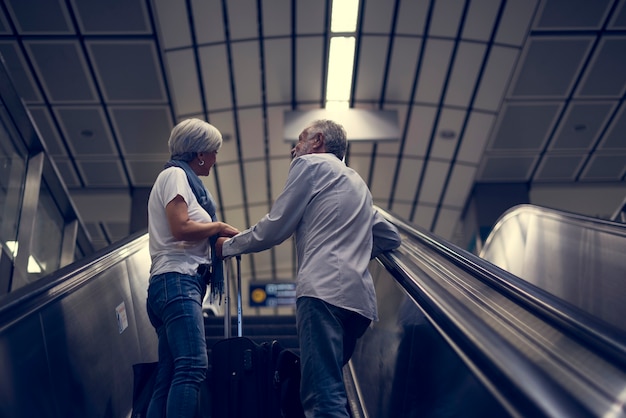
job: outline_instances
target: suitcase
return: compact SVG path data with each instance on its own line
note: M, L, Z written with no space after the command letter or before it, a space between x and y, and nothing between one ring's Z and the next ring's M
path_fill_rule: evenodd
M236 257L237 295L237 336L231 336L230 291L227 283L225 287L225 307L224 322L225 338L215 343L211 349L211 418L250 418L281 417L280 407L273 383L274 371L278 355L283 350L279 343L275 341L259 344L246 337L242 336L242 317L240 257Z

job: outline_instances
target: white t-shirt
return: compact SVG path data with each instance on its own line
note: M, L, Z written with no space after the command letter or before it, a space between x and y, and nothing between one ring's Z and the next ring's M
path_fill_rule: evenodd
M168 222L165 208L178 194L187 202L189 219L199 222L212 222L211 217L199 204L188 182L187 177L183 169L176 167L169 167L161 172L158 176L151 191L148 202L148 221L149 247L152 263L150 271L151 276L168 272L177 272L190 275L196 274L198 264L211 264L209 239L205 239L198 241L178 241L173 237Z

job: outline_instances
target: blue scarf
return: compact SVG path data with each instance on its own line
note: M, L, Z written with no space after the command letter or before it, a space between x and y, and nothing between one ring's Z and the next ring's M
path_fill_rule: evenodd
M185 171L190 186L200 205L210 216L213 222L217 222L216 207L215 202L211 194L206 188L199 177L195 174L186 161L172 159L166 163L164 169L172 166L181 168ZM212 264L212 272L210 284L210 302L212 303L219 296L220 304L224 290L224 283L223 262L217 256L215 245L218 237L218 234L209 238L211 248Z

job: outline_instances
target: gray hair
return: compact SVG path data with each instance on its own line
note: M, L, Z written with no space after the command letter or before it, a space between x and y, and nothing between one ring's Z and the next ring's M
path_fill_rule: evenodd
M320 133L324 134L324 143L327 152L336 155L341 161L344 158L347 146L347 136L345 128L341 125L331 120L323 119L312 121L307 129L308 137L307 139L311 139L315 134Z
M195 118L184 120L176 125L172 130L168 141L168 145L171 156L171 158L186 161L190 161L195 157L197 153L204 152L210 153L219 150L222 144L222 136L219 130L212 125L202 120Z

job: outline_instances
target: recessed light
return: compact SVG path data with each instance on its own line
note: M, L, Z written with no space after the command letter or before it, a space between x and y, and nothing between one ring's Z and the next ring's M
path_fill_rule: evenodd
M93 136L93 131L88 129L85 129L80 132L81 136L85 137L89 137L88 138Z
M579 132L585 131L587 128L588 127L584 124L578 124L574 125L574 131Z
M452 130L444 129L446 130L441 130L439 134L442 139L452 139L456 137L456 133Z

